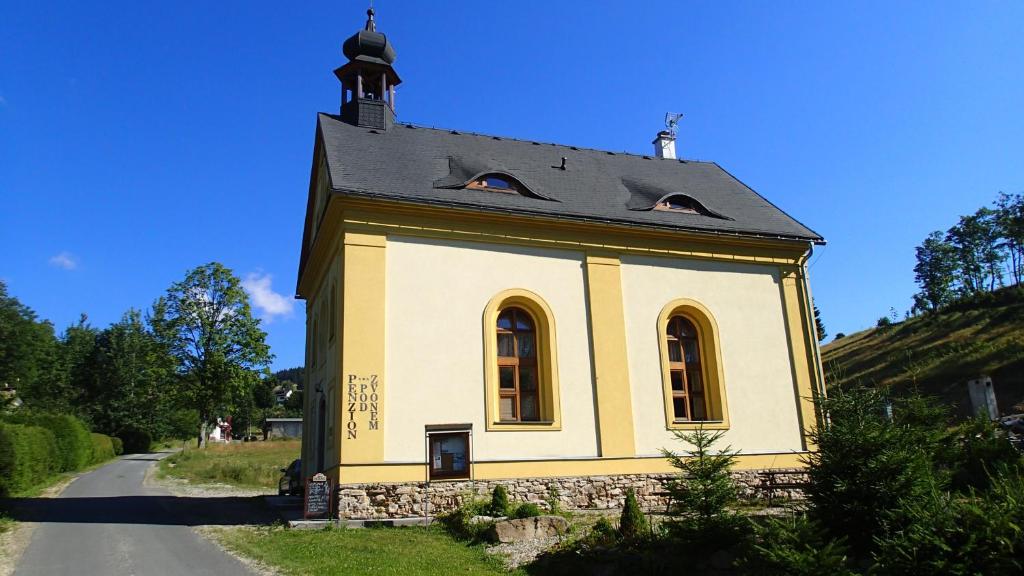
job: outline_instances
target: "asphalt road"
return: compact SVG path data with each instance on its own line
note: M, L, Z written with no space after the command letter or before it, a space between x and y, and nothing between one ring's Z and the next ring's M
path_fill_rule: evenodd
M255 498L218 497L212 498L176 497L161 489L142 485L146 472L162 455L135 455L125 457L78 478L57 498L33 498L16 501L12 511L15 519L39 523L15 571L15 576L109 576L122 575L145 576L210 575L227 576L254 575L243 564L194 532L191 527L206 524L223 525L260 523L272 521L270 514Z

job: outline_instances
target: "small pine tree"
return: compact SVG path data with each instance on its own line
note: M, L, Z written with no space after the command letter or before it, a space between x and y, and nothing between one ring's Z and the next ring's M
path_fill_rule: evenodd
M546 501L549 507L550 514L559 515L562 513L559 490L555 484L551 484L549 487L548 497Z
M509 516L509 503L507 490L504 486L499 484L494 489L492 492L492 497L489 509L491 515L496 517Z
M737 542L742 536L747 524L740 515L729 508L738 501L738 489L730 474L738 453L729 447L719 450L713 448L722 438L724 431L709 432L701 428L692 432L672 431L677 438L693 446L689 456L683 456L662 448L663 454L680 473L680 478L670 484L669 489L674 507L679 516L668 527L696 549L709 546L719 549L727 548Z
M626 491L625 503L620 518L619 532L626 541L635 541L640 539L648 532L647 521L637 501L634 490L631 488Z
M822 320L820 310L815 303L813 309L817 338L819 342L823 342L827 337L828 333Z

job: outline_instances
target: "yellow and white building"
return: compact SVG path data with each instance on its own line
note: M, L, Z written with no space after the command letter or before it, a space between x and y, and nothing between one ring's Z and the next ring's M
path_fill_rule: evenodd
M322 471L355 497L344 506L353 516L410 515L409 506L371 501L367 486L415 488L463 482L513 482L543 478L571 478L576 486L593 477L644 477L672 472L660 449L684 451L672 431L699 428L725 430L725 441L739 452L740 469L793 468L810 448L808 430L815 425L814 397L824 393L806 267L813 245L823 240L713 163L675 159L673 134L660 132L650 157L410 126L394 122L395 53L385 36L377 32L371 15L366 28L344 43L349 62L336 71L344 89L340 115L319 115L297 289L307 304L307 374L302 456L306 475Z

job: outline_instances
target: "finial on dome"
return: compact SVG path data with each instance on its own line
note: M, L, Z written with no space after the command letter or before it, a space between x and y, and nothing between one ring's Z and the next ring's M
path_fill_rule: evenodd
M374 18L375 12L371 5L367 12L368 19L365 26L365 30L370 31L376 31L376 28Z

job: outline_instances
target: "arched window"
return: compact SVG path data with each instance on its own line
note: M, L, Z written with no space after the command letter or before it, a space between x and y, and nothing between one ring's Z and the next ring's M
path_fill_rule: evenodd
M522 190L518 183L513 178L500 174L486 174L466 184L466 188L520 194Z
M669 428L687 428L699 426L712 429L728 428L728 418L719 340L716 323L708 310L697 302L681 298L670 303L663 309L658 321L658 335L662 356L663 383L665 400L666 423Z
M491 299L484 312L485 391L487 430L559 430L560 426L557 359L555 348L555 331L552 313L545 302L537 295L525 290L515 289L504 291Z
M692 322L682 316L674 316L669 320L666 332L673 411L674 420L689 421L707 421L707 408L700 355L700 344L697 331Z
M655 210L660 210L691 213L697 214L703 212L700 206L690 197L678 194L665 198L657 203L654 207Z
M499 417L502 422L517 421L540 421L535 323L529 313L518 307L510 307L502 310L496 322L497 352L497 359L499 374Z

